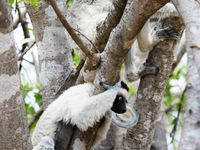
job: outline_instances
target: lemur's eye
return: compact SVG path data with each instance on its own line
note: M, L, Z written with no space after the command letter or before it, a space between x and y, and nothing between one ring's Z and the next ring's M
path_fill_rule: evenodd
M123 99L121 95L118 99L121 101Z

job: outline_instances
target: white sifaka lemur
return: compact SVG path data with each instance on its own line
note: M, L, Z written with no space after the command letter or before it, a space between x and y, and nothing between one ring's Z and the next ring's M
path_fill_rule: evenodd
M177 11L173 4L168 3L164 6L153 15L147 21L138 35L127 56L124 63L125 69L125 77L127 81L131 82L136 80L142 76L146 74L157 73L160 69L156 67L145 67L144 64L147 58L149 53L157 43L165 39L177 39L178 35L175 30L171 27L162 27L162 21L166 18L173 16L179 16ZM72 26L74 28L78 30L93 42L95 39L97 26L103 22L109 12L113 7L113 0L93 0L93 3L76 3L76 0L70 7L68 13L68 20ZM78 54L82 59L85 59L85 56L75 43L74 44L73 40L70 42L72 47ZM90 47L91 45L87 39L81 36L82 40Z
M122 113L126 112L126 102L128 98L128 88L126 84L122 82L118 82L117 84L111 87L103 83L99 84L108 89L108 90L96 95L91 95L95 87L94 84L90 83L81 84L76 86L71 87L62 94L52 103L48 107L44 112L40 118L36 126L32 136L32 143L35 150L45 150L49 148L54 149L54 139L56 132L58 121L62 121L67 124L70 124L77 127L80 131L86 131L90 127L91 127L103 117L105 116L107 112L111 109L116 113ZM110 124L110 119L107 118L98 130L97 134L97 138L95 139L94 144L95 145L103 139L104 139L109 128Z
M169 3L168 3L160 9L153 15L149 18L137 36L137 38L133 44L130 51L129 52L126 57L124 65L125 67L125 77L127 81L131 82L136 80L140 77L146 74L148 74L155 73L159 71L159 68L155 67L146 67L143 65L145 62L147 58L149 53L157 43L166 39L172 39L177 40L179 35L172 26L170 26L164 27L163 24L166 19L172 17L176 17L180 16L173 4Z

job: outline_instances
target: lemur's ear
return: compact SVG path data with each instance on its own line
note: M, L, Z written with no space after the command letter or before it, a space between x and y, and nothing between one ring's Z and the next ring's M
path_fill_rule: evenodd
M129 87L128 86L125 82L121 81L121 88L123 88L127 90L128 91L129 91Z

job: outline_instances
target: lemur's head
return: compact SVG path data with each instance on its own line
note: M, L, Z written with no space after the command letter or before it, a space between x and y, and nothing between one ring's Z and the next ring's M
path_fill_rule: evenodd
M120 81L120 85L116 85L120 87L120 89L119 89L115 99L111 108L112 112L113 110L114 112L119 114L127 112L126 111L126 104L128 101L127 102L128 97L128 93L129 89L127 85L127 84L122 81ZM108 89L113 88L115 88L116 84L114 87L112 87L108 85L106 85L102 83L100 83L102 86Z

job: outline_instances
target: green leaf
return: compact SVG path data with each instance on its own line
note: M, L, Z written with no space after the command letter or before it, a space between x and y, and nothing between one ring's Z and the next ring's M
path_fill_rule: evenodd
M15 0L8 0L11 6L12 6Z
M32 5L35 9L37 12L39 9L39 7L37 5L33 4Z
M35 113L35 111L33 107L28 104L25 104L25 108L28 116L33 116Z
M27 0L28 4L29 2L30 4L39 2L41 0Z
M74 65L77 67L80 62L80 60L81 60L79 56L74 52L73 61Z
M40 107L42 103L42 95L40 93L36 93L34 96L36 101L37 102Z
M67 8L69 8L71 4L72 4L74 0L69 0L66 4Z
M20 3L24 1L25 0L19 0L17 3L19 4Z
M124 66L122 64L121 71L124 71Z
M41 84L39 83L37 83L35 84L36 88L40 90L41 88Z
M38 3L40 1L38 0L31 0L32 3Z
M174 118L171 123L171 125L174 125L176 123L177 119L178 118Z
M135 92L132 85L129 86L129 91L130 95L134 95L135 93Z

